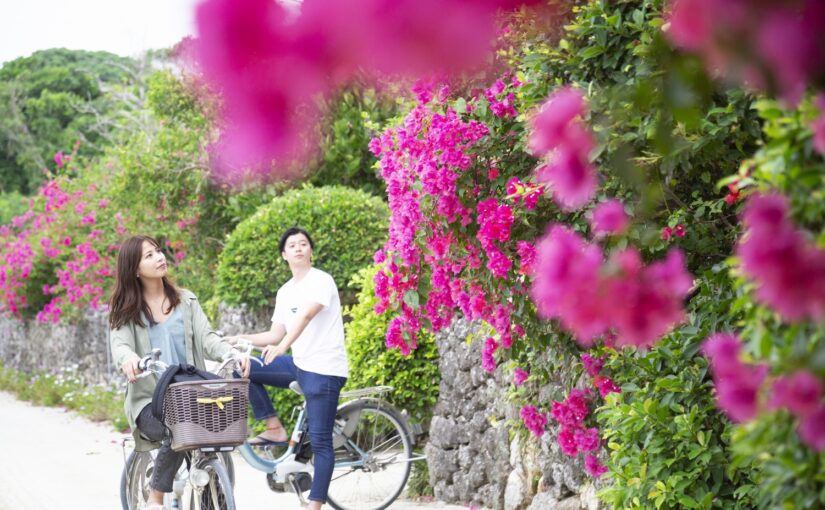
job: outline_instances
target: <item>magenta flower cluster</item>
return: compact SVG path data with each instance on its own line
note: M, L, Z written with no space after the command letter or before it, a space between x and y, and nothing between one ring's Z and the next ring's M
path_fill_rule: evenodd
M825 403L822 399L823 391L822 382L812 373L804 369L796 370L792 374L776 377L770 385L765 384L769 366L764 364L754 365L741 361L741 343L735 334L721 333L710 337L703 343L703 352L709 359L717 395L718 406L735 422L746 422L752 420L759 414L766 411L784 408L791 412L799 421L798 432L803 442L818 452L825 451ZM768 387L770 396L767 402L760 396Z
M585 454L585 470L596 479L606 472L607 468L599 462L597 455L600 445L599 430L595 427L587 427L584 422L590 413L590 407L592 396L591 390L573 389L564 402L553 401L551 405L551 416L560 426L557 442L562 452L571 457L575 457L580 453ZM621 393L621 391L610 378L600 373L604 365L604 358L595 358L587 353L583 353L581 359L586 373L591 377L593 385L597 387L602 398L611 392Z
M782 0L751 1L747 0L673 0L667 35L678 46L701 55L708 69L714 74L735 73L734 77L752 87L772 90L789 103L794 104L800 100L809 82L818 76L825 63L825 47L822 43L822 35L825 31L825 3L820 0L802 0L790 2Z
M547 415L537 410L536 406L526 405L521 408L520 416L526 428L537 437L541 437L543 435L547 422Z
M796 228L790 218L788 201L785 197L777 194L764 195L754 195L749 198L743 214L743 221L746 233L739 242L736 252L740 259L744 273L757 284L756 299L779 313L786 321L808 320L819 321L825 319L825 249L819 248L806 238L805 234Z
M590 162L589 156L595 145L592 135L580 120L586 115L583 93L573 88L562 88L552 94L541 107L530 123L531 130L528 145L531 152L536 156L546 160L536 171L537 180L546 183L554 199L562 209L569 211L577 209L589 202L595 194L598 184L597 172Z
M97 213L108 206L108 200L96 198L97 188L93 185L84 190L69 191L63 188L61 180L51 180L44 184L30 203L30 210L21 216L13 218L10 224L0 227L0 252L2 256L0 272L0 309L17 316L30 306L26 295L28 282L35 267L44 265L46 260L59 261L51 277L53 283L43 285L41 292L51 297L41 310L34 310L38 321L56 323L60 321L66 306L98 308L103 305L104 281L112 272L110 257L101 246L102 230L97 227ZM71 157L58 152L55 156L56 165L63 166L70 161Z
M242 177L231 168L257 168L262 175L270 171L269 160L297 157L305 153L311 144L305 142L319 116L317 97L332 94L353 80L402 75L415 76L460 72L486 65L495 35L495 17L502 10L507 11L525 5L541 4L538 0L359 0L343 2L336 0L310 0L302 2L300 12L293 12L279 3L268 0L207 0L198 7L196 18L199 36L194 46L194 53L208 81L222 93L226 130L220 143L213 152L227 180ZM514 115L513 97L496 84L489 91L491 108L498 116Z
M468 173L476 162L472 147L490 133L488 127L476 120L465 120L445 102L450 91L441 86L436 94L434 82L417 82L414 89L419 102L398 128L389 130L371 141L370 148L380 159L381 174L386 183L391 212L388 241L374 260L384 268L374 278L378 314L392 307L400 313L391 319L386 336L386 345L406 353L415 348L417 331L426 323L437 331L450 324L457 309L468 319L482 319L494 328L496 336L487 338L482 349L482 366L491 372L496 369L495 353L500 347L509 348L522 331L519 325L513 323L512 304L506 292L514 290L507 281L513 273L517 258L519 271L526 272L535 255L530 242L511 240L517 207L534 207L539 195L534 184L512 182L513 196L501 201L489 187L488 178L498 176L494 165L482 175ZM478 183L469 198L460 193L459 180L469 176ZM497 287L482 286L471 276L483 271L499 283ZM419 296L420 275L429 274L427 296ZM451 225L460 225L464 231L474 224L474 235L456 234ZM507 90L502 81L493 90ZM468 107L484 98L472 99Z
M561 225L551 225L546 236L539 243L532 293L540 314L545 318L558 320L565 329L574 334L577 341L584 346L589 346L600 336L610 333L615 334L615 345L650 346L684 318L682 302L693 283L685 268L684 255L677 249L670 250L664 260L645 266L637 249L631 247L615 253L606 261L599 246L589 243L569 228Z

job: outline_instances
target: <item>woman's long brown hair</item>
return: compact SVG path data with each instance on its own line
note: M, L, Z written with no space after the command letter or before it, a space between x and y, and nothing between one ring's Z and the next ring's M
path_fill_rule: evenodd
M148 319L150 327L156 323L149 307L143 296L143 285L137 277L138 268L142 258L144 242L148 242L159 249L160 245L156 240L148 236L138 235L127 239L122 245L117 258L116 285L109 303L109 322L111 329L117 329L131 322L145 328L141 315ZM162 279L164 291L169 305L167 312L172 310L179 304L180 300L177 289L165 275Z

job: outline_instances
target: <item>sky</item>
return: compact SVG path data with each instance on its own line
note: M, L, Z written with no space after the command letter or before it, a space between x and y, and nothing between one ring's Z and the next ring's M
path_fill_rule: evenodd
M148 49L166 48L173 45L187 35L195 35L194 15L195 7L201 0L0 0L0 63L29 55L38 50L59 47L97 51L102 50L124 56L135 56Z

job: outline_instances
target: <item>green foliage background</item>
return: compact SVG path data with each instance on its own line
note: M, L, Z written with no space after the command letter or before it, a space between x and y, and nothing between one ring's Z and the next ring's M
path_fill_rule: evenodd
M240 223L228 238L219 258L217 273L218 284L217 289L221 299L230 304L244 303L258 309L269 306L279 287L291 278L288 266L281 256L278 245L281 234L293 225L304 228L314 240L313 265L332 275L342 296L342 304L352 303L358 288L352 286L351 278L360 269L370 264L374 253L384 244L387 234L388 209L381 200L362 191L341 187L332 186L319 188L308 187L290 190L277 197L246 220Z
M400 351L387 349L384 340L389 319L387 314L377 315L373 309L378 301L374 294L373 276L383 269L378 266L371 266L363 269L353 276L351 287L361 289L357 297L357 302L346 310L348 320L345 324L347 352L350 366L350 375L345 390L385 385L394 387L395 391L383 397L400 409L407 410L412 421L416 423L428 424L438 396L439 383L441 379L438 364L438 352L433 336L425 331L419 338L417 349L409 356L402 355Z

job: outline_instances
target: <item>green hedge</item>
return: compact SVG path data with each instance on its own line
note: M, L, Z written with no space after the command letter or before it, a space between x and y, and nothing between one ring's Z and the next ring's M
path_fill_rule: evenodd
M218 274L218 294L224 302L234 305L245 303L255 309L268 307L278 288L291 277L288 266L279 253L278 244L281 234L290 227L297 226L308 230L314 241L313 265L331 274L338 286L344 303L351 303L358 288L351 285L350 280L359 269L371 264L373 254L382 246L386 239L389 212L385 204L378 198L361 191L335 186L314 188L310 187L291 190L260 208L256 213L239 224L229 237L219 259Z
M403 356L398 350L386 348L384 341L390 314L377 315L373 309L377 302L374 292L373 277L379 269L375 265L363 269L354 277L351 286L363 288L358 295L358 303L346 310L350 320L345 324L350 374L345 390L382 385L395 387L394 392L386 396L387 400L401 409L406 409L414 422L428 422L437 399L440 380L438 365L438 352L432 335L422 330L418 338L418 348L409 356Z

